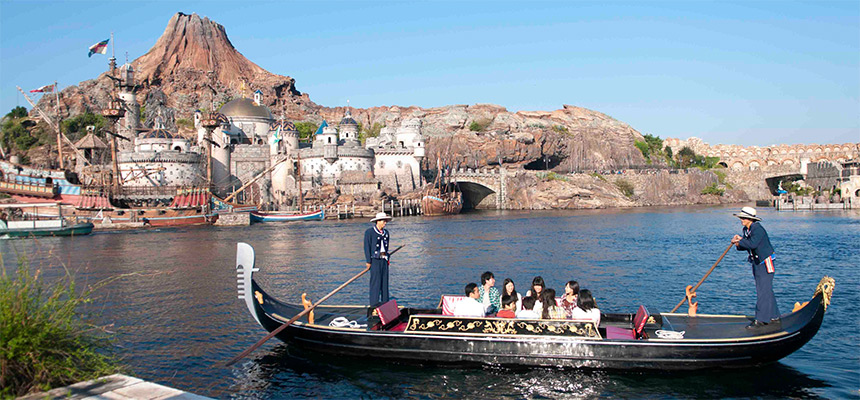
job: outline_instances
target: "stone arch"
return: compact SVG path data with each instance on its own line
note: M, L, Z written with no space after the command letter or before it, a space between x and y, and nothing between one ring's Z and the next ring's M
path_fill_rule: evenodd
M768 158L767 160L766 158L766 165L770 166L771 165L776 165L780 163L777 160L772 158Z
M759 168L763 165L767 165L764 162L759 159L755 159L755 158L748 162L748 166L751 168L755 169Z
M493 208L495 208L495 198L486 199L491 196L497 194L497 190L479 182L474 181L457 179L455 182L456 186L462 194L463 200L463 209L488 208L488 200L492 200Z
M746 165L740 160L733 160L731 164L731 169L734 170L743 170Z

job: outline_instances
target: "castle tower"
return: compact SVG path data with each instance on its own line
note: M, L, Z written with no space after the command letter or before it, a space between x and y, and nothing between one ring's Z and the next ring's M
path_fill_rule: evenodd
M140 127L140 106L136 99L136 85L134 75L135 72L133 67L127 63L120 68L120 73L118 85L119 91L119 98L123 101L126 113L119 123L119 130L118 134L129 139L128 141L122 140L118 141L120 151L130 151L133 147L133 142Z
M353 119L349 110L348 109L339 124L339 138L342 140L344 145L349 146L359 146L360 142L358 137L359 131L357 122Z

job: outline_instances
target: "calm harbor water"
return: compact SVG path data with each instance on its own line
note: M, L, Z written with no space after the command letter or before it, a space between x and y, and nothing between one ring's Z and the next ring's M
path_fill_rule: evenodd
M775 290L781 312L789 312L796 301L808 301L821 277L830 274L837 281L833 300L818 335L802 349L776 364L753 369L681 373L585 371L581 370L424 367L353 359L336 359L290 348L275 339L238 364L224 368L223 363L265 335L235 295L235 247L238 240L253 245L257 253L258 278L271 295L297 303L303 291L316 300L363 269L362 234L369 224L359 220L257 225L240 228L188 228L153 231L96 233L88 237L0 241L4 265L14 271L16 255L25 255L48 276L62 274L61 262L73 270L80 284L129 273L100 291L92 307L98 323L113 324L121 354L135 376L210 397L275 399L312 398L570 398L604 396L635 398L722 398L726 397L801 398L860 398L860 356L857 325L860 264L860 212L781 212L759 209L778 255ZM499 282L510 276L523 293L534 275L542 275L550 287L560 290L572 278L593 292L601 309L610 312L634 312L640 303L648 305L652 312L667 312L683 297L684 287L699 280L742 226L725 206L554 212L481 212L442 218L396 218L390 225L393 245L406 245L393 259L391 271L392 294L403 305L435 306L442 293L460 293L465 282L479 282L480 273L491 269ZM752 314L755 299L753 281L744 253L732 250L698 291L699 313ZM366 301L367 276L328 300L331 305Z

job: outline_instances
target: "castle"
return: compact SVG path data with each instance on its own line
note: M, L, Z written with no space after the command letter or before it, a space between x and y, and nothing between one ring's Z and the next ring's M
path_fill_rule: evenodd
M256 203L288 204L298 195L299 187L306 191L325 185L335 185L343 189L348 187L351 194L373 194L381 187L388 187L398 192L412 191L421 187L421 165L425 152L425 141L420 132L420 120L407 120L398 128L384 128L379 138L369 138L365 146L360 145L359 125L347 110L336 129L324 121L314 134L311 143L301 143L295 125L288 121L276 121L267 107L262 104L262 94L259 90L254 93L254 100L243 98L232 100L220 107L221 123L213 132L213 190L222 197L250 183L239 200ZM198 146L204 146L207 133L201 123L203 116L199 111L195 116L195 126L198 131ZM256 176L265 172L261 178Z

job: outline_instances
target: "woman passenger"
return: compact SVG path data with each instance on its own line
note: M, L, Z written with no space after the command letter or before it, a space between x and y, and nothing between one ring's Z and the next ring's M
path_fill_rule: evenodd
M594 323L595 328L599 326L600 320L600 311L597 307L594 299L590 291L586 289L580 290L577 307L573 309L572 319L580 321L589 321Z
M526 294L527 297L531 296L535 298L536 302L534 307L534 311L540 315L542 313L543 305L542 301L541 293L545 287L544 279L540 276L536 276L533 280L531 288Z
M564 310L568 318L572 318L572 314L573 310L577 305L577 299L579 294L580 288L578 282L573 280L568 282L565 286L565 294L563 298L561 306Z
M518 311L522 308L522 296L519 295L515 289L515 285L511 278L506 278L503 285L501 297L503 299L506 295L510 296L514 299L516 306L515 310Z
M561 307L557 306L554 289L548 288L542 291L540 295L542 301L543 307L541 315L542 319L566 319L566 313Z

